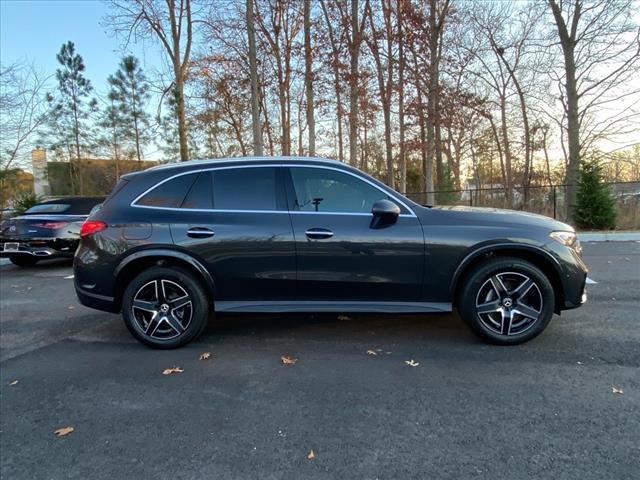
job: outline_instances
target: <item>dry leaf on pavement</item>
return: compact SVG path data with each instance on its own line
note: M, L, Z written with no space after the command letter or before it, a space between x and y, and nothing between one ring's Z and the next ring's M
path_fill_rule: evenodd
M377 353L373 350L367 350L367 352L365 352L369 355L377 355Z
M286 356L281 356L281 360L284 365L294 365L297 361L299 359Z
M179 367L175 367L174 365L174 367L166 369L161 373L164 375L170 375L174 373L182 373L184 370Z
M204 352L199 356L199 360L206 360L210 358L211 356L210 352Z
M310 450L307 456L308 460L309 458L310 460L315 458L315 454L313 450Z
M420 364L417 362L416 362L412 359L408 361L405 361L406 364L412 367L416 367Z
M54 434L59 437L68 435L69 434L74 431L74 427L68 426L57 429L57 430L54 431Z
M20 382L16 379L9 383L9 386L13 386L19 383Z
M622 394L624 393L622 389L614 386L612 386L612 393L617 394Z

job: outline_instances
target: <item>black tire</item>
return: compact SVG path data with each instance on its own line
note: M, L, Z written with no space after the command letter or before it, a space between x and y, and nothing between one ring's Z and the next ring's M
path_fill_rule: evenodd
M38 259L36 257L29 255L17 255L15 256L10 256L9 258L10 262L17 266L24 267L33 266L37 263Z
M191 273L176 267L152 267L144 271L130 282L123 295L122 304L122 314L125 324L133 336L144 345L159 349L171 349L181 347L198 337L207 326L210 313L210 301L202 285ZM188 298L182 296L187 294Z
M544 273L532 263L518 258L498 257L482 263L466 277L458 293L458 310L463 320L476 335L491 343L503 345L516 345L536 338L546 327L554 314L555 296L552 284Z

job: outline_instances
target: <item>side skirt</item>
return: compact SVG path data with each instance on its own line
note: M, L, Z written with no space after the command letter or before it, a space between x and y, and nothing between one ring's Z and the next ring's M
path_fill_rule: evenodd
M424 302L355 302L333 301L303 301L291 302L259 301L215 301L215 312L275 313L298 312L356 312L379 313L429 313L452 312L452 303Z

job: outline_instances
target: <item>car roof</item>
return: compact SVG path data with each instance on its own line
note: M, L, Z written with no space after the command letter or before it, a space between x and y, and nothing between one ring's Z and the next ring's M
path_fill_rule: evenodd
M280 156L265 156L259 157L253 156L251 157L230 157L211 159L205 159L191 160L182 162L168 163L151 167L145 171L153 171L196 166L201 167L207 167L219 165L228 165L257 164L263 163L268 164L276 162L283 164L290 164L303 162L306 163L317 163L333 165L347 165L337 160L319 157L289 156L284 157Z

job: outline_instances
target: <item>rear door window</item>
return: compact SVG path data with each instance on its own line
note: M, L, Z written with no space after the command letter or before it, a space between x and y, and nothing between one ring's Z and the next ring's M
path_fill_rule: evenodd
M276 190L276 169L272 167L254 167L250 168L244 168L222 169L214 171L213 187L214 209L227 210L278 210Z

